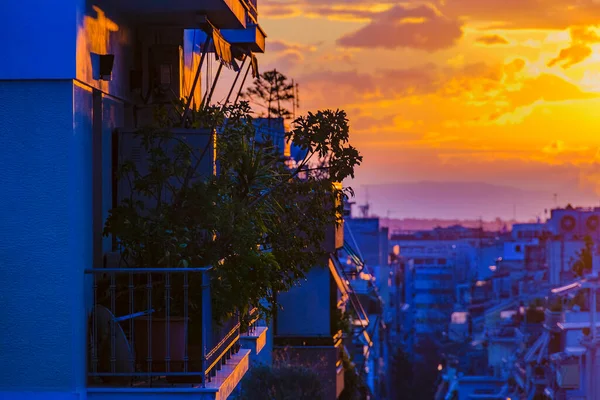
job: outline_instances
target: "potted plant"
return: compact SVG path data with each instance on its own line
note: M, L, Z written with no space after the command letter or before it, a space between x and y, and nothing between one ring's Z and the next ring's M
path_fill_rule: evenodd
M207 148L194 148L186 139L186 135L176 135L173 131L177 121L171 120L165 109L158 108L155 115L155 123L133 133L141 148L141 156L147 162L142 167L131 159L122 159L117 172L117 180L128 183L127 195L111 210L104 227L104 236L113 236L120 259L120 265L125 268L183 268L211 265L197 260L199 256L210 258L210 214L203 224L190 219L189 202L197 203L195 209L198 213L204 204L215 201L214 182L206 177L203 160L209 153ZM116 288L112 293L109 288L111 283L107 278L99 284L101 295L97 302L108 307L113 295L117 317L133 312L147 314L135 317L135 332L133 336L138 367L145 371L150 368L145 361L151 354L153 370L164 371L168 348L171 361L170 368L173 372L182 370L187 345L190 350L197 349L190 362L200 363L202 358L201 344L202 326L202 290L183 291L184 279L190 288L201 288L203 278L201 274L169 274L156 272L151 274L120 274L116 276ZM201 129L213 132L218 125L223 123L224 114L220 108L212 107L195 114L189 132ZM183 306L185 301L188 306L187 317ZM229 316L236 311L231 308ZM220 323L224 316L219 316Z
M124 265L137 268L183 268L213 266L210 275L212 316L217 326L239 312L243 324L249 320L249 303L258 307L260 317L268 318L276 306L275 296L278 291L286 291L305 277L305 273L322 259L325 252L321 247L328 226L340 222L343 206L339 199L352 193L350 188L343 189L335 184L354 174L354 168L363 160L357 150L349 145L349 130L346 114L342 111L322 111L298 119L294 130L287 137L304 150L307 155L292 169L274 151L268 140L257 140L249 104L244 102L235 105L205 110L194 118L191 128L209 129L215 135L217 152L204 148L195 148L172 132L178 121L171 121L166 113L158 113L156 125L137 131L148 164L143 174L135 162L127 160L120 165L118 177L130 183L130 195L111 210L103 234L114 237ZM184 303L182 275L173 275L169 293L163 278L150 276L155 298L150 306L144 298L149 276L139 276L134 285L137 305L154 309L153 322L169 313L170 317L182 318L174 309ZM202 276L189 273L189 346L199 334L202 309ZM131 282L126 275L118 285L119 308L126 309ZM210 174L198 169L204 156L214 153L217 167ZM185 343L176 323L171 339ZM143 329L145 319L138 319ZM165 334L164 324L158 328Z

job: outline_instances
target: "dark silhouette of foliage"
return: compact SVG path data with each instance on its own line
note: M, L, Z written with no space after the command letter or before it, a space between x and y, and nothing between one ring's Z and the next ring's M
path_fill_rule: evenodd
M122 200L120 204L111 210L103 234L116 237L122 257L132 267L197 267L212 266L211 283L213 315L217 321L222 321L238 310L245 314L251 304L258 306L261 317L269 317L276 307L275 294L288 290L302 279L311 268L319 263L325 253L321 245L330 226L341 221L344 199L352 189L342 189L337 183L354 175L354 168L363 161L357 150L349 144L349 128L344 111L320 111L300 120L291 140L306 151L306 158L300 161L295 169L290 169L272 148L258 145L249 103L244 102L223 108L215 107L192 119L197 128L219 129L217 159L219 167L214 175L199 170L201 158L207 153L206 149L195 149L170 131L179 121L170 121L167 114L156 116L157 123L138 132L148 158L148 174L141 174L132 161L126 161L120 166L119 177L129 182L133 196ZM310 159L329 154L329 163L324 169L326 175L319 175L309 167ZM191 297L191 318L199 309L201 290L193 290ZM173 293L172 304L182 301L178 293ZM199 287L201 282L191 281L190 286Z
M292 83L286 76L274 69L260 74L254 81L251 87L246 90L243 95L244 99L251 99L255 101L259 101L262 106L266 108L266 112L262 112L260 116L264 116L269 119L274 118L282 118L287 119L291 117L292 113L285 105L295 98L294 87Z
M413 354L409 355L405 350L399 347L393 353L390 364L390 399L397 400L411 400L430 399L434 398L437 387L436 384L439 374L437 367L441 360L438 348L434 341L424 336L414 348Z
M576 253L576 258L572 266L572 270L577 277L582 277L586 274L591 272L592 268L592 254L594 245L593 241L590 236L585 236L584 241L584 246L581 250Z
M340 395L339 400L362 400L366 398L369 392L369 390L365 383L363 378L357 373L356 366L351 361L349 357L344 353L342 357L342 362L344 369L344 389Z
M276 367L262 366L253 366L243 379L240 400L319 400L324 398L324 389L322 385L322 378L314 371L309 368L302 366L285 365Z

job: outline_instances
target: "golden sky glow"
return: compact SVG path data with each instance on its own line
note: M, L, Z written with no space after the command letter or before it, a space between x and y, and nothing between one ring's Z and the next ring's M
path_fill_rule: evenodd
M435 2L409 2L357 0L335 0L328 2L313 0L269 0L260 2L261 22L269 36L267 52L261 59L262 68L276 67L300 83L303 111L326 107L347 109L351 119L354 142L365 154L365 162L358 173L355 185L402 181L482 181L557 191L564 185L583 190L595 187L593 177L598 176L600 157L600 30L593 25L600 20L600 1L586 0L442 0Z

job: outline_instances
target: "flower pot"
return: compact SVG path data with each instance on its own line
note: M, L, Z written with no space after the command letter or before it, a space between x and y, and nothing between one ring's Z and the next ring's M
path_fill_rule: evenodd
M152 317L150 331L148 330L150 319L149 317L140 317L135 320L135 329L134 342L136 362L142 371L148 372L148 357L152 357L152 368L153 372L166 372L167 368L166 362L167 354L167 349L169 349L170 367L171 372L183 371L183 362L185 355L185 332L186 326L182 317L169 317L168 341L167 338L167 319L163 318Z

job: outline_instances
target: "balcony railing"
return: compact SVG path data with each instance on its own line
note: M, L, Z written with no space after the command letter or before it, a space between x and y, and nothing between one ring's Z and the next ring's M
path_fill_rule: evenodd
M181 383L205 386L239 349L240 325L239 315L234 313L222 323L214 322L212 316L210 290L210 268L99 268L84 271L93 278L93 307L90 319L88 341L89 346L88 385L133 386L156 386Z
M251 308L248 314L249 318L249 321L242 333L250 335L253 335L256 331L257 326L260 319L258 311L258 308L254 307L252 308Z
M247 16L247 23L250 24L257 24L258 18L257 4L257 0L243 0L243 4L244 4L247 10L248 15Z

